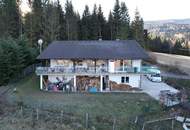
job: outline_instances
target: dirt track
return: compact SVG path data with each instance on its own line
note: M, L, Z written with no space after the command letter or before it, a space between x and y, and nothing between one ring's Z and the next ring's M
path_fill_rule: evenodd
M153 52L149 52L149 55L154 59L160 64L171 66L173 66L177 67L185 72L189 73L190 75L190 57L186 56L177 55L171 54L157 53Z

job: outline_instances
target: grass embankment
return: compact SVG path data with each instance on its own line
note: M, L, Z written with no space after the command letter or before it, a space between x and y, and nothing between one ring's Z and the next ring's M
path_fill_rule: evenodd
M54 126L56 127L53 129L64 129L64 127L69 126L66 130L73 129L84 129L86 125L86 112L89 115L88 120L88 125L89 129L105 130L109 130L113 128L113 123L115 128L119 130L127 129L136 130L141 128L144 121L167 117L169 112L162 111L157 101L153 100L152 98L145 94L121 93L99 93L95 94L83 93L55 93L45 92L39 91L39 79L34 75L24 79L15 85L18 92L9 94L9 101L19 104L24 104L24 107L23 107L25 122L18 120L19 126L23 126L28 128L43 129L50 129ZM32 118L34 117L36 108L39 108L39 121L36 121ZM157 128L163 128L170 129L171 126L165 125L156 124ZM63 117L63 121L60 126L60 118L61 114ZM11 117L16 120L18 116ZM10 127L12 125L8 121ZM176 130L180 128L176 126ZM47 125L46 123L50 124L52 125ZM4 124L7 123L5 120ZM135 124L135 119L137 121ZM152 128L147 128L150 130Z
M190 80L186 79L181 79L169 78L165 78L164 81L168 84L174 87L179 90L185 90L187 93L190 99Z

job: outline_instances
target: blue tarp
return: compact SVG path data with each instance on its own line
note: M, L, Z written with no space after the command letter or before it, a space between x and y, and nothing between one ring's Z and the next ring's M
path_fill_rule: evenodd
M97 88L95 87L93 87L89 89L89 92L92 93L96 93L97 92Z

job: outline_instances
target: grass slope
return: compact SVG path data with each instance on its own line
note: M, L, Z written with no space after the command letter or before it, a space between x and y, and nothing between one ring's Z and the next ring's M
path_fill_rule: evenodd
M113 121L116 118L116 128L121 130L124 129L130 129L135 130L141 128L142 122L146 120L150 120L167 117L169 113L162 111L157 101L154 100L146 94L122 93L99 93L95 94L83 93L59 93L43 92L39 90L39 78L34 75L26 78L14 85L17 89L17 93L11 93L9 96L9 101L14 102L23 102L24 105L31 108L38 108L42 111L50 111L54 113L52 119L60 116L61 111L68 114L79 121L85 127L85 114L88 113L89 115L89 128L94 127L99 130L106 130L112 129ZM157 124L157 128L164 127L164 125ZM138 115L138 124L134 123ZM69 123L69 124L74 122L72 119ZM166 126L166 128L171 127L166 125ZM48 129L47 127L43 129Z

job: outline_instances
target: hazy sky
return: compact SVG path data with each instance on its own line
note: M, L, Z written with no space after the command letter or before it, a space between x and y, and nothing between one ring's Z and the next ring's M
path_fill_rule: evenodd
M125 2L129 10L129 13L131 17L132 20L134 16L134 11L136 7L137 7L140 12L141 15L145 21L154 20L173 19L179 19L190 18L190 0L119 0ZM92 11L94 3L99 4L101 4L104 12L104 15L107 17L110 11L111 9L112 11L115 1L116 0L72 0L75 10L79 10L78 11L81 15L83 11L86 4L89 5L91 11ZM24 4L22 7L23 10L27 10L26 6ZM63 6L66 0L60 0Z

